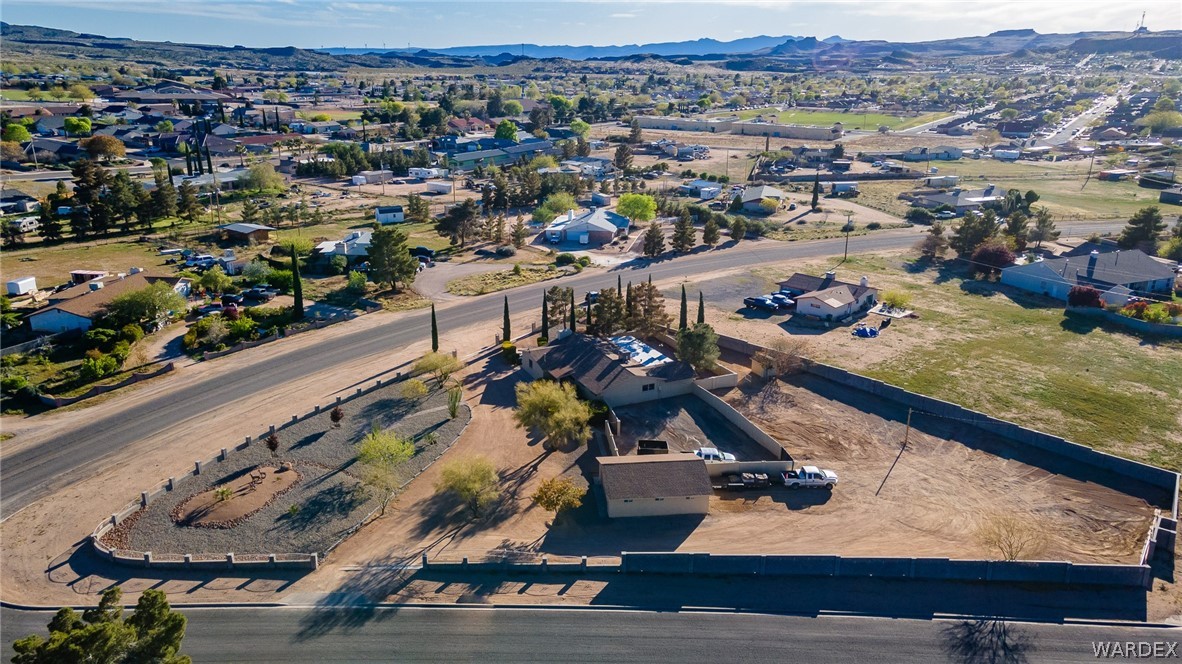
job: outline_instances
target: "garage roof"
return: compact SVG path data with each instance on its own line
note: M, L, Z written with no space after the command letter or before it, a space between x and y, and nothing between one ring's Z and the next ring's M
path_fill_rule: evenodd
M607 500L632 499L643 499L711 495L712 489L705 462L696 456L688 454L612 457L599 458L601 480Z

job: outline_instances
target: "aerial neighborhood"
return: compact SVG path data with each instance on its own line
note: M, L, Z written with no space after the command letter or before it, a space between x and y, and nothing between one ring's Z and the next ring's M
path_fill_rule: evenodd
M1182 624L1177 535L1182 440L1182 68L1177 31L1149 32L1143 20L1134 32L1039 33L1029 29L921 43L785 37L614 47L351 48L263 48L146 41L5 23L0 85L3 308L0 382L2 598L14 606L137 605L119 629L140 629L149 602L297 605L303 610L409 603L720 607L764 613L903 615L889 596L925 615L994 615L1007 619ZM51 622L49 639L4 631L5 651L45 662L96 617ZM308 621L302 634L373 625ZM813 600L782 596L798 583L819 588ZM178 661L179 636L157 661ZM196 654L204 627L191 623Z

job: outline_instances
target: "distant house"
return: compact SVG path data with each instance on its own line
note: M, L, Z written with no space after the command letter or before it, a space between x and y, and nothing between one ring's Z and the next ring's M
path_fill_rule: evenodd
M1169 204L1178 205L1182 205L1182 186L1175 186L1162 190L1159 194L1159 202Z
M695 196L701 200L710 200L718 197L721 193L724 185L706 180L697 179L679 186L678 191L688 195Z
M172 177L174 186L179 188L186 181L199 189L207 189L211 190L215 188L221 190L236 189L242 186L250 177L250 169L242 168L237 168L227 171L190 176L178 175Z
M951 208L959 215L969 211L978 211L985 205L1005 200L1006 190L989 183L984 189L962 189L958 188L945 192L933 192L916 194L912 199L912 206L931 209L947 206Z
M453 117L447 121L447 128L462 132L477 132L489 130L489 124L482 119L473 117L469 118Z
M393 205L389 206L380 206L375 209L375 221L380 225L400 223L405 222L404 210L402 205Z
M905 161L914 162L918 161L939 160L957 160L962 158L964 151L960 148L949 146L940 146L935 148L919 147L913 147L904 152L901 157Z
M577 216L573 209L555 219L545 230L547 240L552 243L575 242L586 245L600 245L611 241L622 231L627 229L630 222L627 217L604 209L596 208Z
M40 164L51 163L67 163L81 157L83 152L76 143L59 139L35 137L22 145L24 152L30 160Z
M227 239L234 241L253 243L262 243L269 241L269 233L277 229L264 225L248 223L233 223L224 225L220 227Z
M691 454L599 457L599 473L609 518L681 515L705 515L713 492L705 461Z
M21 191L13 189L6 189L0 196L0 213L4 214L27 213L40 212L41 203L34 197Z
M792 293L796 299L796 314L828 320L840 321L871 308L877 300L878 289L868 286L868 281L864 276L857 285L837 280L835 272L831 271L820 277L798 272L788 279L779 283L780 289Z
M140 290L156 282L169 283L177 293L188 296L191 284L187 278L148 276L141 272L125 276L119 275L101 277L87 281L63 292L66 297L49 301L48 305L26 316L32 330L36 332L56 333L69 332L84 332L90 329L95 321L105 315L107 306L119 295Z
M573 380L585 396L592 399L600 399L614 407L691 393L695 372L686 364L666 357L630 336L623 336L605 340L579 334L569 334L543 347L523 349L521 367L535 379Z
M1044 260L1006 268L1001 273L1001 283L1026 291L1065 301L1071 288L1077 286L1090 286L1100 291L1103 299L1111 304L1123 304L1130 294L1143 295L1172 292L1175 276L1173 270L1167 265L1136 249L1111 251L1103 254L1097 249L1085 255L1076 255Z
M331 135L341 130L343 127L339 122L331 121L293 121L289 125L293 131L306 134Z
M786 194L780 190L766 185L746 187L741 196L742 203L744 210L755 212L763 211L761 203L764 199L770 199L776 201L778 205L783 203L788 198Z
M1000 135L1005 138L1030 138L1039 126L1039 122L1035 120L1021 120L1015 121L999 122L996 128Z
M372 231L352 231L340 241L327 241L319 243L316 248L316 252L322 256L344 256L351 262L355 259L368 257L368 248L371 244L372 236Z

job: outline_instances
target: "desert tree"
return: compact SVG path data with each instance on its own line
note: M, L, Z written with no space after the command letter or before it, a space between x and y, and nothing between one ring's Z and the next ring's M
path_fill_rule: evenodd
M499 497L497 474L491 462L486 457L476 456L467 458L453 460L444 464L441 470L440 478L436 485L437 493L446 494L450 493L460 498L470 510L473 516L478 517Z
M373 430L362 440L358 448L357 461L363 470L361 479L367 487L376 493L380 504L380 516L384 515L385 508L406 480L403 465L414 456L415 448L413 441L390 431L384 431L375 423Z
M538 380L519 384L516 388L517 409L513 415L518 424L545 436L545 449L554 449L570 443L585 444L592 434L589 425L591 410L587 403L579 399L573 386L549 380Z

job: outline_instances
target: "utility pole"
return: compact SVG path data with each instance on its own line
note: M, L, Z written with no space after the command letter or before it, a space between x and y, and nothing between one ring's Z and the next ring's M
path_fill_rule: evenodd
M909 434L911 427L911 420L913 409L909 407L908 414L906 423L905 438L903 444L903 448L905 449L909 441Z

